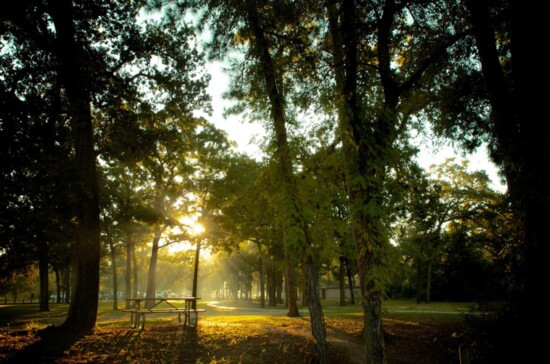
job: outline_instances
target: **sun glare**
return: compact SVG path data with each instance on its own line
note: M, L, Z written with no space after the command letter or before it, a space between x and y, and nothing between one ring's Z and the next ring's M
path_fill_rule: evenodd
M204 232L205 230L204 226L198 222L196 217L188 216L183 216L179 221L192 236L198 236Z
M201 223L195 222L191 227L191 231L194 236L197 236L201 234L205 231L205 229Z

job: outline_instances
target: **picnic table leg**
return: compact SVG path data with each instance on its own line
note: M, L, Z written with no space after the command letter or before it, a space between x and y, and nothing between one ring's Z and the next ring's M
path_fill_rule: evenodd
M133 320L134 322L133 318L133 314L134 313L130 312L130 324L132 328L133 326Z
M141 324L140 328L143 329L145 325L145 315L143 312L141 315Z

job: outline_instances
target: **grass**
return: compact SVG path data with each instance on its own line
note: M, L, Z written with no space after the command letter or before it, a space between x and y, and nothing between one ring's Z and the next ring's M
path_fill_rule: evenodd
M385 317L413 319L424 319L458 321L463 319L463 314L471 313L475 306L471 303L437 302L429 304L418 304L413 300L387 300L382 303ZM66 315L68 308L68 304L55 304L50 304L50 311L46 312L39 311L38 304L10 304L0 306L0 327L9 327L25 325L43 325L60 323ZM230 315L238 311L250 309L246 315L253 319L257 319L262 316L278 316L278 313L274 313L273 309L280 310L280 315L284 316L287 312L282 304L275 307L265 307L267 312L263 313L259 303L238 300L218 302L216 307L211 307L212 302L202 301L198 303L198 308L206 308L206 315ZM112 310L112 302L100 302L98 308L98 326L126 326L129 322L129 314L122 311L125 303L122 299L119 303L119 310ZM324 314L328 317L347 317L360 316L362 312L361 304L340 306L338 300L322 300ZM165 324L169 321L178 320L174 314L169 317L147 317L147 324ZM307 317L307 308L301 308L302 317ZM239 320L245 319L243 315L238 314Z

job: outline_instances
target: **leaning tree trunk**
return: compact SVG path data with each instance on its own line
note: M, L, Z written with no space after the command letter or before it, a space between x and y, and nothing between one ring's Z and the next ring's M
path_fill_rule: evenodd
M67 317L62 327L72 334L76 334L92 330L96 324L99 290L100 236L99 201L99 192L93 136L91 109L91 96L88 87L88 76L85 72L87 61L83 48L76 42L78 36L73 24L73 6L71 0L48 1L56 36L56 54L59 66L58 70L69 102L69 114L74 142L74 156L76 193L77 231L73 252L73 291Z
M260 64L261 74L264 81L265 91L268 96L271 109L271 116L275 132L276 146L276 156L278 160L283 186L286 196L284 209L287 214L286 219L290 224L288 228L296 231L301 230L303 236L295 238L302 240L298 245L300 253L303 253L302 260L306 283L309 287L308 305L310 313L312 331L318 350L320 363L328 363L329 359L326 338L326 329L318 291L317 289L314 262L310 249L313 245L309 235L307 223L305 222L298 193L298 187L293 173L292 160L289 149L286 127L286 118L284 108L284 98L279 88L276 68L269 50L269 45L264 33L257 10L256 0L247 0L247 21L250 26L253 37L252 42L256 57Z

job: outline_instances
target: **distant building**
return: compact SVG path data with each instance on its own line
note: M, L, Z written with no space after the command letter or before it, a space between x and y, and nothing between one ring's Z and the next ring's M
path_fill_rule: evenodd
M341 299L340 298L340 285L329 285L321 289L321 299L337 300ZM346 301L350 301L350 290L348 284L345 287L345 293ZM354 293L356 302L359 302L360 294L360 290L358 287L354 289Z

